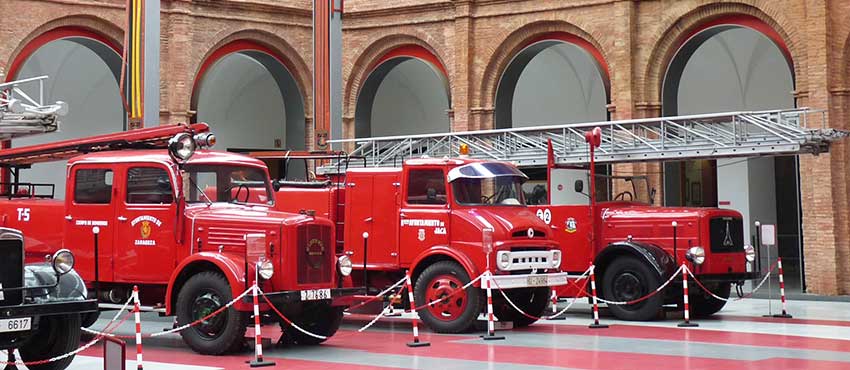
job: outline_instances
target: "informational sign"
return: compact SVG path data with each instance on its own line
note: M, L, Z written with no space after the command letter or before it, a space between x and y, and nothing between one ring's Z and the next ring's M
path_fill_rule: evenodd
M761 241L763 245L772 246L776 245L776 230L775 225L771 224L762 224L760 229L761 231Z
M103 346L104 370L125 370L126 361L125 356L125 342L119 339L106 336L102 338L104 339Z
M265 257L266 249L266 235L257 233L258 234L248 234L245 236L247 251L247 258L250 263L254 263L258 262L261 258Z

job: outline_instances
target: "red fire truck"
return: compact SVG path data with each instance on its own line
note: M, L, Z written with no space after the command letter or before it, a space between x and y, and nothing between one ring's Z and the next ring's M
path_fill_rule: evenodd
M565 166L555 164L551 141L549 142L547 174L548 190L546 204L532 206L539 218L551 227L554 239L558 241L566 257L562 267L566 271L578 272L586 269L590 260L594 262L596 275L602 279L597 292L607 300L621 302L636 300L652 292L672 274L682 263L686 263L700 281L719 297L728 298L733 284L758 277L755 248L744 243L743 218L739 212L729 209L652 206L655 190L650 189L646 177L597 175L593 163L587 166ZM663 305L681 303L681 286L675 284L661 294L632 305L610 305L609 309L616 317L626 320L651 320L660 313ZM707 316L719 311L726 303L707 294L701 289L690 289L690 311L696 316ZM585 135L592 148L599 145L599 128ZM560 290L561 296L577 293ZM594 183L600 179L600 188Z
M124 303L135 284L139 286L142 304L176 317L179 325L194 322L221 308L257 280L274 305L295 322L313 333L332 336L340 325L344 303L354 291L338 288L341 277L351 272L348 256L336 257L332 245L333 223L310 212L286 213L275 210L275 199L266 166L261 161L241 155L205 150L216 141L205 123L188 126L164 126L0 151L0 164L11 169L11 178L0 201L1 226L22 230L27 240L27 261L42 261L45 255L66 247L76 255L78 272L103 303ZM243 345L251 304L241 300L221 314L180 332L185 342L198 353L219 355ZM53 199L54 185L20 182L20 170L36 163L68 159L65 201ZM314 344L321 341L285 327L286 333L298 343ZM96 316L87 319L90 325Z
M350 284L375 288L391 285L409 270L414 284L414 300L419 304L435 301L440 302L419 312L421 319L434 331L453 333L468 330L482 311L485 303L479 283L463 293L457 291L492 266L493 279L521 309L532 315L540 316L546 308L551 287L567 284L567 274L560 272L561 253L548 228L525 204L521 184L528 178L511 163L463 158L442 159L423 158L407 160L392 168L351 168L321 177L316 181L275 181L278 209L290 212L313 210L337 223L337 254L350 256L355 269ZM282 166L272 166L272 171L285 178L299 177L286 174L288 165L281 165L288 158L321 160L334 157L281 152L255 152L250 155ZM500 294L495 294L494 310L499 320L512 321L515 326L526 326L536 321L507 306ZM487 248L493 249L488 262Z

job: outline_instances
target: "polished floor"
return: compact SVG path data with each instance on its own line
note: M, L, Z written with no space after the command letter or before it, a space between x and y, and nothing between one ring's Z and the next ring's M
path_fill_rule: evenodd
M424 331L422 339L431 343L430 347L410 348L405 345L412 337L409 320L402 318L385 319L361 334L356 331L368 322L368 317L349 316L339 334L323 345L312 347L280 347L264 348L267 359L276 362L276 369L323 369L342 366L347 370L370 369L422 369L445 370L510 369L514 370L551 369L827 369L850 369L850 302L796 301L788 302L792 319L764 318L763 314L776 313L780 304L759 298L729 304L720 314L709 320L700 320L697 328L680 328L675 325L681 321L681 312L670 312L666 320L642 323L616 321L603 312L602 322L611 325L606 329L589 329L590 311L586 304L576 304L562 321L543 321L524 329L499 331L507 339L499 341L482 341L476 332L462 335L437 335ZM218 357L197 355L185 347L177 334L147 340L144 344L144 369L247 369L252 353L247 348L243 353ZM100 346L95 346L76 358L70 370L101 369ZM142 325L145 332L156 332L171 325L167 319L145 314ZM133 325L127 323L117 331L121 334L133 334ZM272 326L267 326L268 337L277 337L280 331ZM132 341L128 345L127 358L136 358ZM136 369L135 361L127 361L127 369ZM103 319L95 328L105 325Z

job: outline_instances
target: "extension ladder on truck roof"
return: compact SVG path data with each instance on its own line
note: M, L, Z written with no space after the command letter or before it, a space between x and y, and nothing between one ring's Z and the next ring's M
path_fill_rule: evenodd
M815 154L827 152L831 143L847 136L850 132L828 128L824 112L805 109L790 109L752 112L736 112L556 125L449 133L335 140L329 142L354 147L350 154L365 157L367 166L397 166L400 158L457 156L461 144L467 144L472 158L511 161L522 167L545 166L547 162L547 141L552 140L556 164L582 164L590 162L588 149L583 133L599 126L602 130L602 144L595 153L597 163L616 163L642 161L659 161L797 154ZM319 169L324 173L334 172L335 164Z
M27 136L54 132L58 130L59 122L58 117L67 114L68 110L67 104L60 101L50 104L44 103L44 82L48 76L39 76L0 84L0 140L7 140ZM38 96L32 97L26 93L25 89Z

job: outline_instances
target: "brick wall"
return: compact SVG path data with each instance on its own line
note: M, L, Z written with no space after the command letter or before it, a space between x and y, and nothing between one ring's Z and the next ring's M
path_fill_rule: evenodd
M665 69L683 35L707 21L726 15L750 15L772 27L787 44L793 60L797 105L826 110L830 127L845 128L850 117L850 22L850 2L839 0L752 0L730 1L685 0L627 1L603 0L548 1L534 0L409 0L388 2L380 0L350 0L345 3L343 74L345 132L352 135L357 94L372 65L386 52L403 45L417 44L432 52L446 66L452 98L452 128L458 130L492 128L495 92L502 71L525 42L543 33L558 31L577 35L598 49L608 64L611 89L610 111L615 119L659 116L661 105L660 91ZM306 116L311 116L311 38L309 1L163 0L162 5L162 122L185 121L190 116L193 81L203 60L218 47L241 37L261 42L288 59L306 99ZM850 222L847 209L850 151L845 144L835 146L831 153L804 157L801 162L804 238L808 291L825 294L850 294ZM0 68L6 68L27 42L42 32L69 23L98 30L108 37L122 41L122 0L0 0L0 14L27 14L12 21L8 15L0 25ZM654 163L620 165L617 169L626 172L659 173L660 166ZM661 190L658 175L652 179Z

